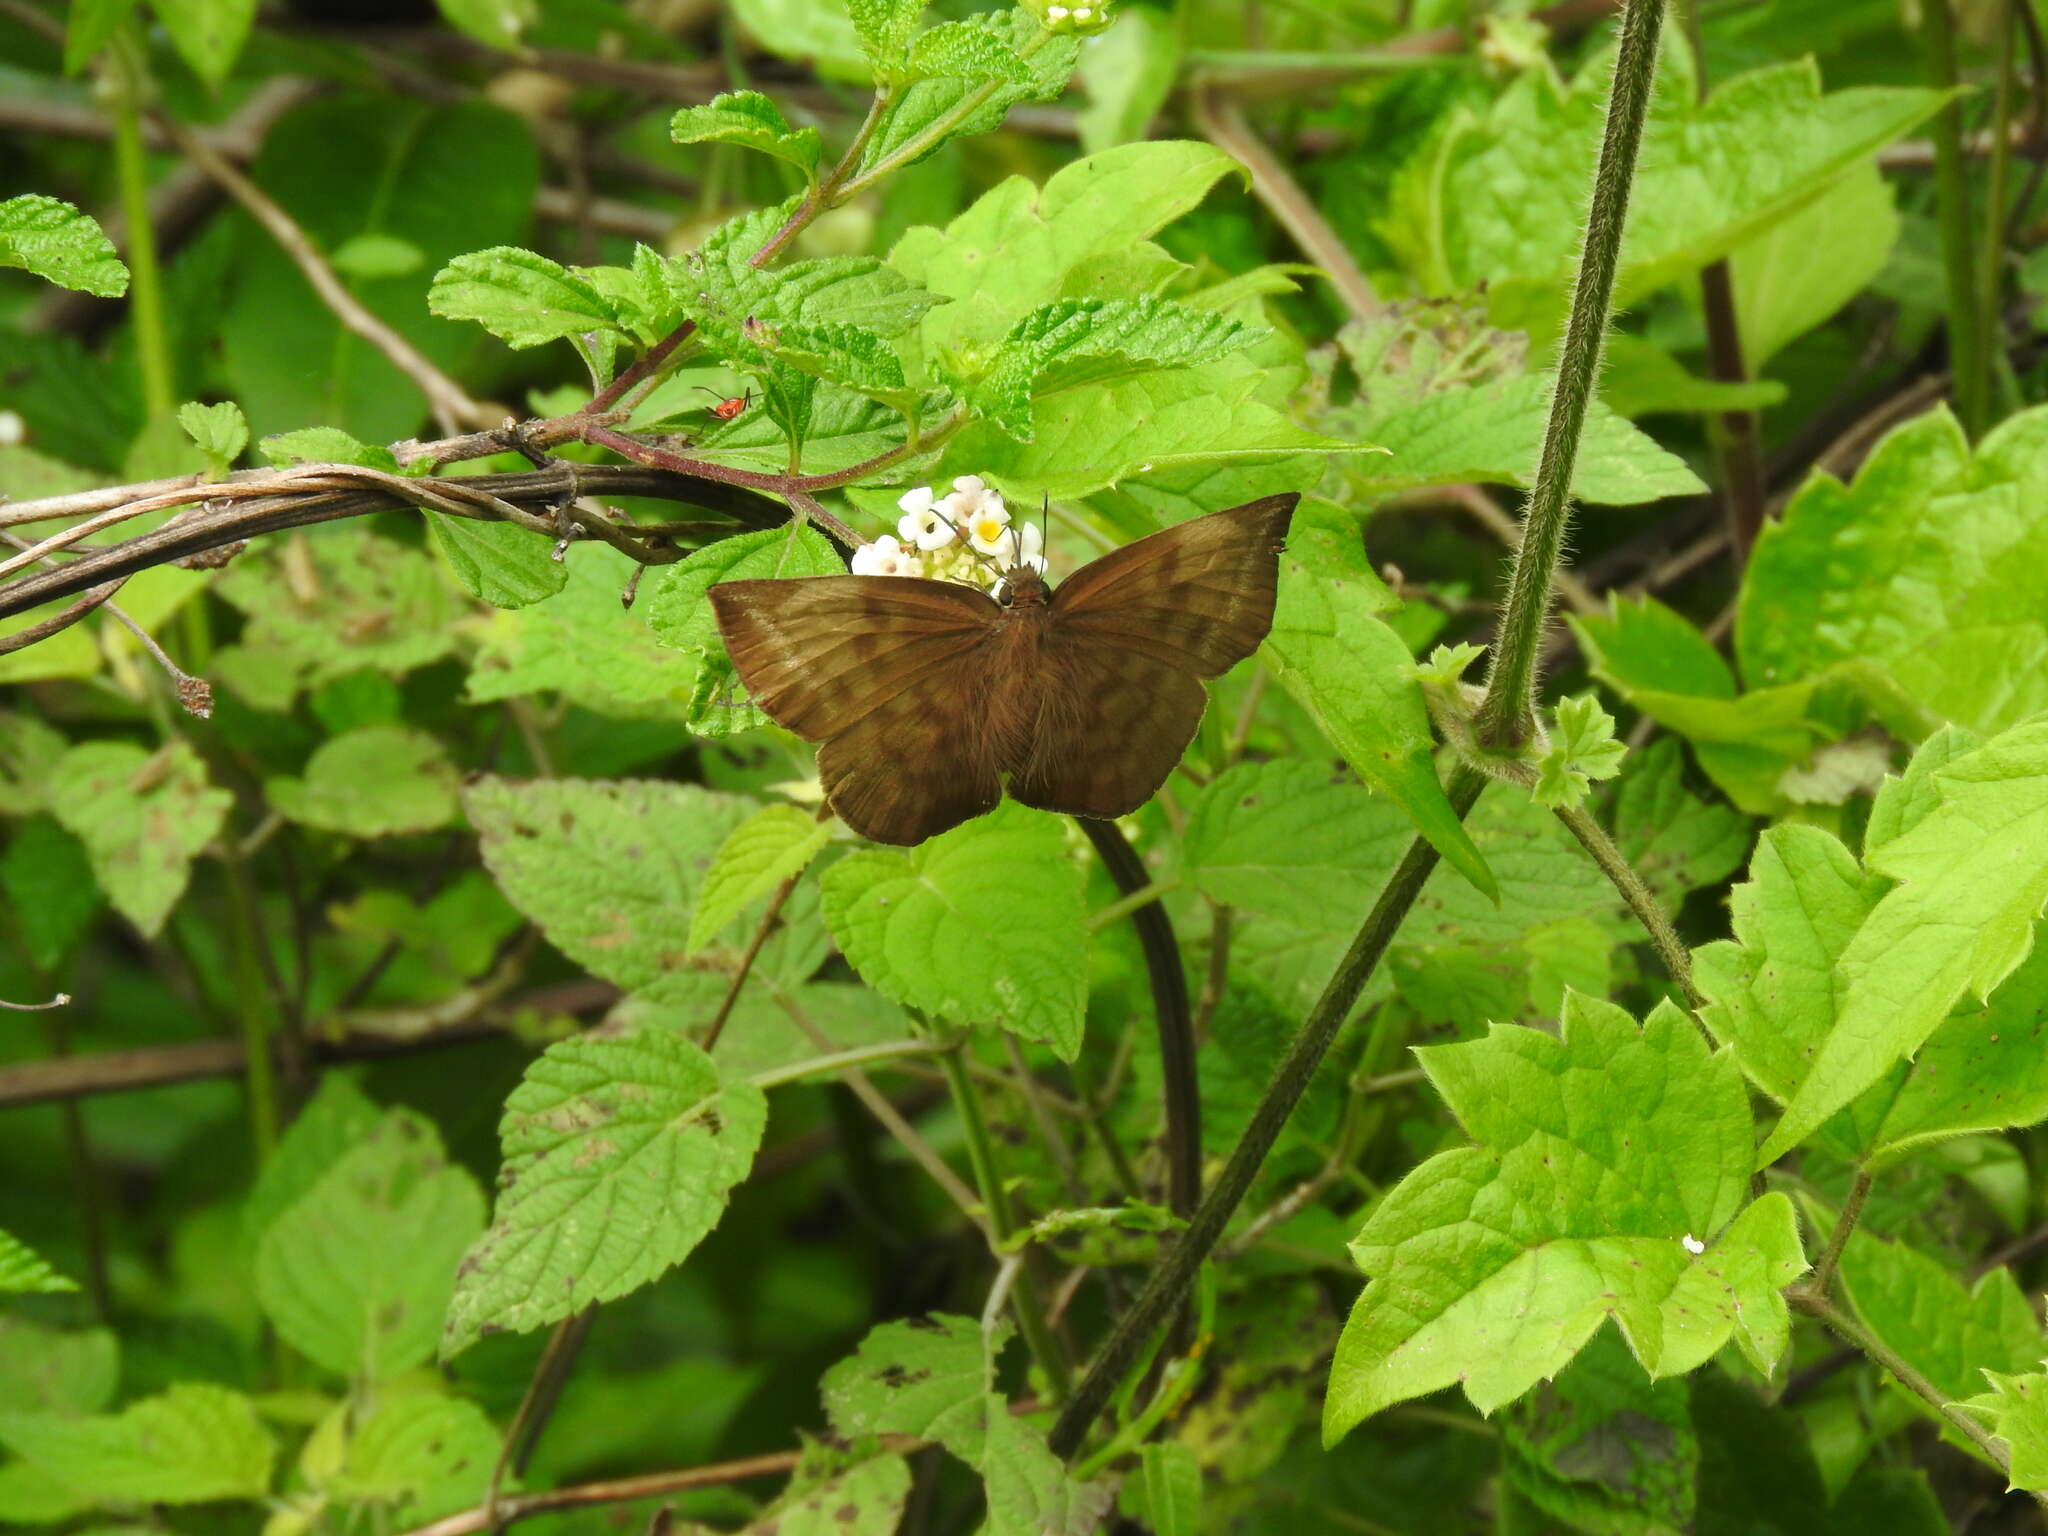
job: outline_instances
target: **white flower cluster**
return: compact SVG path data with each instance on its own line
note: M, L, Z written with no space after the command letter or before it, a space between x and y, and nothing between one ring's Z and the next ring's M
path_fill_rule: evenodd
M895 535L884 535L854 551L851 569L857 575L928 577L984 587L997 585L1003 572L1020 564L1042 573L1046 568L1041 527L1028 523L1016 528L1000 493L986 485L979 476L969 475L955 479L950 494L936 499L930 486L907 491L897 502L902 512Z
M1048 21L1057 23L1071 17L1076 23L1086 24L1093 18L1093 7L1085 5L1070 8L1066 6L1054 4L1046 7L1045 14Z

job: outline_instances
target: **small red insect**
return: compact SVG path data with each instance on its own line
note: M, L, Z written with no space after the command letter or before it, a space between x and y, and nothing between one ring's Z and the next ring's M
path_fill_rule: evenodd
M728 422L735 419L746 410L751 400L751 387L740 397L723 398L719 396L717 391L709 389L706 385L697 387L705 392L710 394L720 402L711 408L712 413L720 422Z

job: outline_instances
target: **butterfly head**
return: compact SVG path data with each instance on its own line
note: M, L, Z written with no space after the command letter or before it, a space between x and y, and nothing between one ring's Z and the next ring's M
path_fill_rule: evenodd
M1019 562L1008 565L992 593L1003 607L1013 609L1045 606L1051 595L1042 571L1037 565Z

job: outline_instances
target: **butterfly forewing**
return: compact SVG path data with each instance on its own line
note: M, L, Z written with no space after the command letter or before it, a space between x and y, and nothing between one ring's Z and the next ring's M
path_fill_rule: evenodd
M1115 648L1142 653L1201 678L1216 677L1256 650L1271 627L1277 588L1277 555L1298 497L1285 493L1186 522L1138 540L1092 562L1060 585L1051 600L1054 619L1064 633Z
M735 666L753 701L778 724L808 739L821 742L849 728L881 704L963 664L973 650L992 641L1002 611L987 595L958 584L897 577L838 576L798 579L731 580L709 588L717 622Z

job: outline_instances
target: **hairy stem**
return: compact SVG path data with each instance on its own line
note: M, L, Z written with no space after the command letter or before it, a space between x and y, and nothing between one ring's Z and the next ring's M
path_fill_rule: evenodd
M1571 487L1581 432L1598 375L1633 175L1655 73L1666 0L1629 0L1625 12L1586 231L1537 473L1524 515L1524 534L1514 562L1507 602L1478 721L1481 740L1492 747L1513 748L1529 739L1534 719L1534 688L1553 581L1569 517Z
M1556 813L1615 887L1643 927L1672 980L1695 1011L1706 1003L1694 984L1689 951L1640 874L1632 867L1604 829L1584 807L1561 807Z
M1855 1175L1833 1228L1827 1247L1804 1288L1817 1297L1826 1298L1831 1287L1843 1250L1860 1219L1862 1210L1872 1187L1873 1178L1868 1170L1859 1169Z
M1071 1459L1088 1430L1156 1330L1177 1313L1201 1267L1256 1179L1276 1140L1439 857L1435 848L1419 837L1411 843L1291 1045L1215 1184L1103 1345L1051 1431L1050 1443L1055 1453ZM1485 781L1475 770L1460 766L1448 792L1453 808L1461 818L1469 811Z

